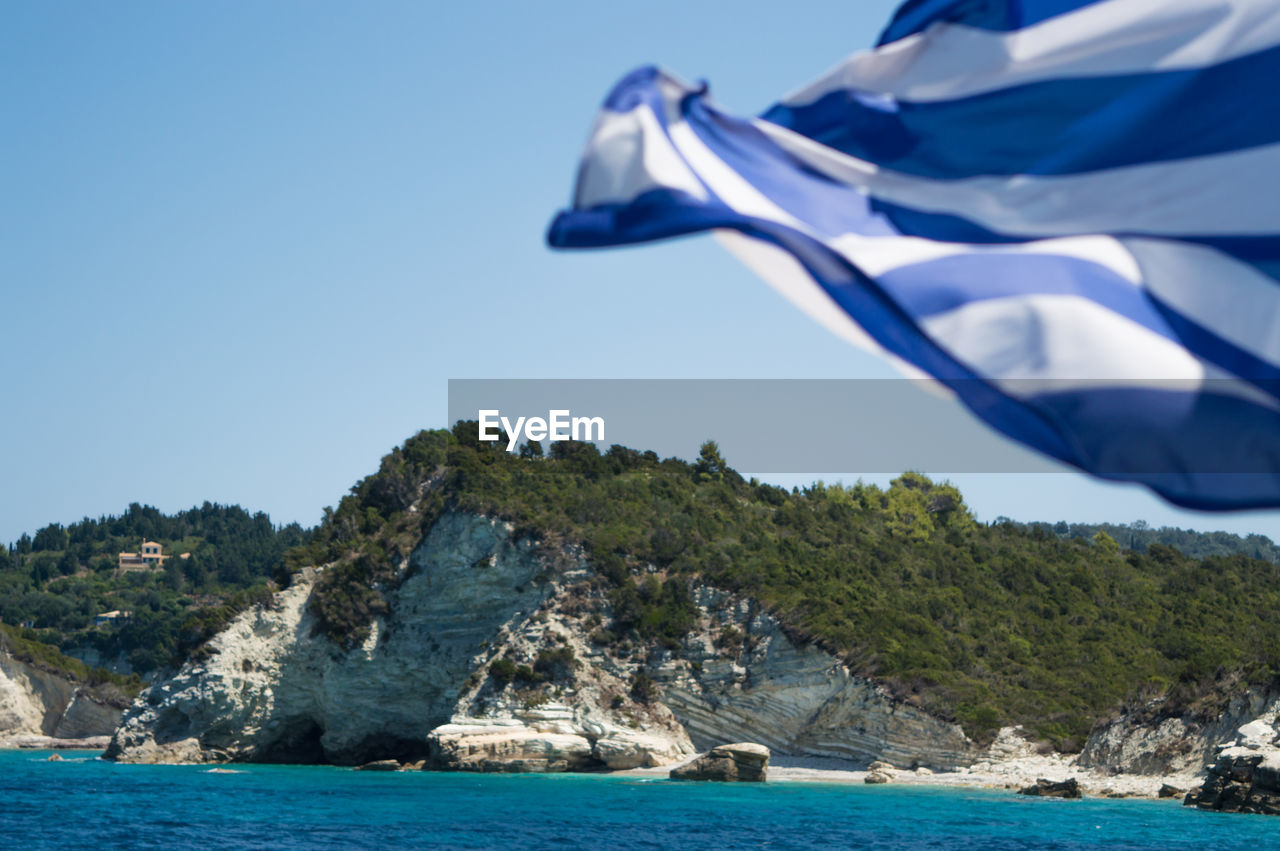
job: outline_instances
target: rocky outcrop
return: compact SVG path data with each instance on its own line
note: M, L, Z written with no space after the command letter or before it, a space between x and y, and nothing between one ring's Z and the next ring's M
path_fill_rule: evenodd
M1076 778L1071 778L1061 781L1051 781L1040 777L1035 784L1018 790L1018 794L1030 796L1063 798L1070 799L1078 799L1083 797L1083 793Z
M767 747L753 743L732 743L718 746L688 763L671 770L669 774L670 779L683 780L734 782L762 782L766 780L770 753Z
M1139 711L1127 714L1101 727L1090 736L1077 761L1080 767L1135 774L1166 775L1199 773L1214 762L1221 743L1234 738L1240 728L1262 717L1273 717L1280 709L1280 692L1275 689L1252 688L1243 690L1231 698L1223 712L1210 719L1166 712L1158 700Z
M1234 812L1280 815L1280 733L1275 726L1276 714L1269 714L1240 726L1231 738L1217 746L1213 764L1209 766L1204 783L1186 795L1184 803L1201 809Z
M59 739L77 739L110 735L115 729L122 715L122 707L94 695L91 690L66 675L17 659L0 649L0 743L31 737L49 737Z
M1208 777L1200 788L1189 793L1184 802L1199 809L1258 814L1280 815L1280 752L1273 751L1265 755L1260 753L1240 753L1222 756L1208 771Z
M625 698L635 664L613 666L587 642L585 626L566 621L565 608L574 606L580 582L591 575L577 554L567 553L555 566L536 551L534 540L513 538L508 524L478 515L446 513L401 567L402 581L389 595L390 610L362 645L344 652L318 634L307 604L319 574L306 570L268 604L243 613L210 642L204 659L188 663L174 677L154 685L128 712L106 755L125 762L241 761L363 763L379 759L429 759L438 764L501 766L578 766L588 759L605 766L651 765L695 752L682 727L663 705L643 705ZM489 665L515 657L533 664L538 653L555 649L561 669L556 682L489 676ZM573 742L537 739L546 735L576 736L586 742L586 756L580 760ZM500 725L512 741L502 745L492 734L470 728ZM538 709L554 691L560 693L558 710Z
M400 771L403 765L398 761L394 759L387 759L373 761L357 767L357 770L366 771Z
M430 764L435 768L451 770L494 772L552 772L579 771L599 767L600 763L594 758L590 741L583 736L570 733L540 732L523 725L461 723L444 725L435 729L430 735L431 751Z

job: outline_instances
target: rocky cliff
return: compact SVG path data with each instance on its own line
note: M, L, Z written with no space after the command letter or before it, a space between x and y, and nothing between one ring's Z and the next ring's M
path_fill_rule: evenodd
M319 634L307 602L316 589L316 571L305 571L269 604L244 613L173 677L153 685L129 710L107 753L120 761L291 761L354 764L382 758L427 759L443 767L483 770L542 770L660 765L726 741L754 740L782 753L945 768L972 762L981 752L959 728L894 700L872 681L856 677L831 654L791 642L774 618L749 601L709 587L694 588L698 620L678 644L593 643L593 629L609 617L609 603L581 552L568 546L549 559L533 539L514 536L510 526L488 517L449 511L400 565L399 585L388 593L389 607L360 646L344 651Z
M1253 725L1270 722L1280 710L1280 690L1273 688L1247 688L1232 696L1224 710L1210 718L1164 712L1158 702L1102 726L1091 735L1077 762L1082 767L1106 770L1120 773L1162 775L1196 774L1215 762L1222 747L1231 745L1242 736L1248 737Z
M8 742L22 737L41 736L63 739L78 739L110 735L116 728L122 716L122 702L105 699L63 674L17 658L0 649L0 742Z

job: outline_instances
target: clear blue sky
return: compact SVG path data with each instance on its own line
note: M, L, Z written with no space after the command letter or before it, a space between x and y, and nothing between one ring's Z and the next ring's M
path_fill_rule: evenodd
M550 215L568 199L575 162L598 103L616 78L636 65L657 62L688 78L707 78L722 105L753 113L874 39L895 4L888 0L784 3L604 3L94 2L32 2L0 8L0 343L4 400L0 413L0 542L47 524L122 511L133 500L173 511L208 499L268 511L276 521L315 522L386 450L420 428L446 426L446 380L462 377L888 377L888 367L822 333L706 238L592 254L551 254L541 240ZM1280 535L1280 514L1207 515L1176 511L1141 492L1066 475L958 477L981 518L1147 521Z

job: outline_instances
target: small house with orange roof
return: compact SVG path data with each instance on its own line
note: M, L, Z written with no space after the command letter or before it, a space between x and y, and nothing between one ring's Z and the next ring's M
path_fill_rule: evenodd
M119 552L118 569L126 571L148 570L161 567L163 563L169 556L163 554L161 544L143 539L139 551L135 552Z

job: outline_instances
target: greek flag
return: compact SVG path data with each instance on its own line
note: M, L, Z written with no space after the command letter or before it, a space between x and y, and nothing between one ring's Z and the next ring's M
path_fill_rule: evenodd
M1142 482L1176 504L1209 509L1280 506L1280 3L1275 0L910 0L898 10L875 49L855 54L754 119L719 109L707 91L650 66L630 73L607 96L580 164L572 206L554 219L547 238L553 247L580 248L634 243L708 230L785 296L833 332L883 353L912 374L932 375L991 427L1064 463L1108 479Z

